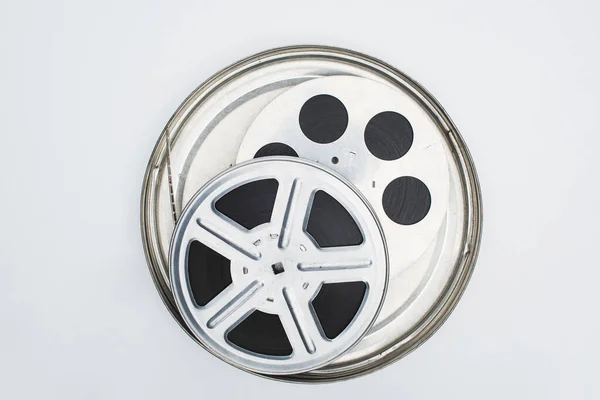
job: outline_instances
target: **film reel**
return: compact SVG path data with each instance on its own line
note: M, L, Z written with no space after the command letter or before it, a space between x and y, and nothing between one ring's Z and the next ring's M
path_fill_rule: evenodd
M351 181L363 193L375 210L390 244L390 260L393 276L400 273L415 262L429 247L438 234L447 210L449 185L448 166L442 143L443 138L434 122L418 104L406 94L374 81L357 77L338 76L316 79L298 85L274 99L256 118L245 135L236 160L240 162L265 155L294 155L315 161L334 170Z
M353 188L331 172L300 159L263 159L234 167L214 179L199 191L184 212L175 230L171 254L171 279L175 298L185 320L194 332L215 354L249 370L270 374L289 374L307 371L323 366L344 353L366 334L379 312L385 294L388 273L387 250L380 226L363 197ZM337 212L353 223L360 238L354 241L342 240L334 246L323 246L320 240L321 232L331 230L331 226L323 223L318 199L323 196L332 200L325 204L328 213ZM253 193L261 200L259 207L237 207Z

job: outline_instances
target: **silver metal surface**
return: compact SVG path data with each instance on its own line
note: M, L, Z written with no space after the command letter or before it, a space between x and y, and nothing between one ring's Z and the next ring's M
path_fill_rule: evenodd
M256 133L252 127L273 104L306 82L316 85L338 76L367 81L365 91L387 92L377 104L387 107L409 107L418 116L423 135L419 140L415 131L415 142L420 150L420 156L397 162L398 174L402 175L413 168L414 174L428 179L428 168L432 168L432 192L448 200L444 203L432 203L431 219L436 221L415 235L385 233L388 246L394 249L406 246L403 240L415 241L420 250L395 263L391 262L387 296L377 320L363 339L341 357L318 369L291 375L269 376L290 381L313 382L344 379L371 372L392 362L412 351L435 332L451 312L468 282L478 253L482 221L480 192L475 171L467 149L453 123L435 99L418 84L391 66L367 56L341 49L308 46L276 49L248 58L216 74L193 92L174 114L168 125L171 136L170 153L175 211L178 216L198 190L211 179L242 159L245 146L259 146L259 142L269 140ZM167 255L174 228L168 182L166 129L161 136L151 157L145 178L142 197L142 234L148 262L159 291L170 311L188 333L195 337L177 307L171 291ZM318 152L307 149L309 157L353 179L345 153ZM357 166L383 175L374 179L377 191L384 188L379 184L395 174L396 170L382 171L367 163ZM356 183L362 185L365 197L376 198L360 181L368 182L367 176ZM256 135L256 142L245 140L246 133ZM332 166L330 161L333 156L339 157L339 163Z
M177 225L171 249L171 280L175 299L187 324L201 341L221 358L242 368L266 374L290 374L308 371L325 365L345 352L362 338L373 323L383 302L388 277L387 250L381 228L371 208L360 193L334 173L308 161L283 157L279 159L260 159L234 167L212 180L200 190L188 204ZM363 235L364 242L357 246L320 248L305 231L314 193L319 190L324 191L339 201L355 220ZM276 179L279 185L270 222L247 230L217 211L214 204L220 197L243 184L265 179ZM324 283L350 282L363 281L368 287L360 309L348 327L334 340L328 339L322 331L311 303ZM187 254L189 246L194 239L202 242L231 261L232 284L202 308L196 304L191 293L187 272ZM293 349L291 356L277 357L248 352L230 343L226 337L228 332L253 311L257 309L270 314L278 314ZM271 267L280 262L284 272L275 275Z
M448 162L444 151L443 140L434 122L422 107L405 93L369 79L347 76L336 76L312 80L298 85L274 99L256 118L243 138L236 162L241 162L252 159L258 150L269 143L277 142L289 145L302 157L315 161L336 171L351 181L370 202L383 226L386 237L398 245L390 247L390 262L393 267L394 274L399 274L421 257L437 236L447 211L449 185ZM388 161L379 159L371 154L365 145L364 134L366 125L372 117L383 111L394 111L402 114L409 120L415 132L414 141L409 152L398 160ZM343 135L333 143L321 144L309 140L302 132L298 123L299 112L306 100L323 93L334 96L344 104L349 116L349 123ZM394 179L405 175L417 177L426 184L434 200L425 219L413 225L400 225L388 218L383 209L382 200L384 189Z

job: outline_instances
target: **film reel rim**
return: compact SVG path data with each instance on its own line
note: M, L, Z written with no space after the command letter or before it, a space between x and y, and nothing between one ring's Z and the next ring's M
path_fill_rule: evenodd
M174 140L192 112L221 85L237 76L267 63L273 64L295 59L312 58L356 64L371 71L394 85L410 91L436 119L444 131L453 151L453 157L459 167L462 192L466 201L464 219L465 230L461 240L463 249L455 267L455 272L444 293L425 317L420 320L407 335L399 339L397 345L383 351L384 355L374 363L368 360L348 368L344 367L333 370L319 370L297 375L281 376L260 376L292 382L323 382L347 379L375 371L406 355L428 339L445 321L462 295L472 273L480 245L482 220L480 187L471 156L457 128L442 107L429 92L412 79L393 67L375 58L356 52L333 47L311 46L293 46L269 50L242 60L219 72L193 91L172 116L154 148L145 174L141 202L142 241L151 274L163 301L173 316L187 333L191 334L176 311L169 288L161 275L160 248L157 244L153 203L156 199L158 189L155 181L164 167L165 140L171 130Z

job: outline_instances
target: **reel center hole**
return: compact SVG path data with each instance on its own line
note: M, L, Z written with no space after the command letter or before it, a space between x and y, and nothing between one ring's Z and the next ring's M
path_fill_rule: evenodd
M271 265L274 274L277 275L284 272L285 271L284 268L283 264L280 262Z

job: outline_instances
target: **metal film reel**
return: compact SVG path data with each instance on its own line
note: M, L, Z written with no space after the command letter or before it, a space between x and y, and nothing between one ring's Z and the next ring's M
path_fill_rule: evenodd
M249 160L266 151L270 154L293 155L313 160L338 172L356 185L375 209L390 243L390 259L394 274L402 272L423 254L437 235L447 210L449 183L447 160L438 130L430 116L408 95L368 79L344 76L315 79L298 85L276 98L257 116L244 137L238 153L237 162Z
M357 191L334 174L300 159L263 159L231 168L204 186L190 202L176 227L171 252L171 277L175 298L185 320L194 332L214 353L244 368L257 372L272 374L287 374L308 371L326 364L344 353L366 333L380 310L387 284L387 251L380 226L367 203ZM340 213L354 223L360 240L342 242L335 246L322 247L321 232L328 230L317 203L322 195L336 204L327 211ZM247 194L254 189L260 192L261 205L256 213L245 213L236 205L247 201ZM227 275L226 282L215 289L210 277ZM198 290L194 288L195 275L200 275L209 282L200 282ZM324 300L330 310L322 310ZM225 262L217 263L218 258L226 258ZM227 196L241 196L238 201ZM263 323L252 332L252 326ZM261 340L249 340L254 335ZM204 252L197 257L193 252Z

